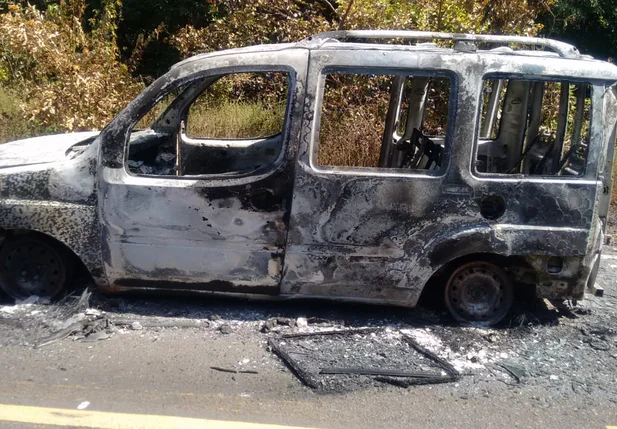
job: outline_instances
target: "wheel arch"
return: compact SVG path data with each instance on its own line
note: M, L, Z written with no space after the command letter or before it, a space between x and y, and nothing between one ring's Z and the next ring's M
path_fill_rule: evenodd
M434 289L444 284L448 277L457 267L469 262L481 260L494 263L503 268L512 275L517 283L535 284L537 280L535 270L525 255L512 252L511 243L507 240L497 236L494 229L487 225L482 225L456 230L449 230L436 237L429 249L425 253L427 264L432 268L432 273L425 282L420 295L420 300L432 294Z
M62 237L57 236L33 229L12 229L0 228L0 248L5 239L18 236L27 235L41 238L50 242L58 246L69 255L76 270L88 274L92 279L96 279L95 273L97 273L96 268L89 266L81 256L75 250L70 244L63 240Z
M437 275L450 273L459 266L472 261L485 261L494 263L497 265L504 267L520 266L533 271L533 268L527 260L525 256L517 255L506 255L489 252L477 252L455 257L454 257L438 268L431 277L431 278Z

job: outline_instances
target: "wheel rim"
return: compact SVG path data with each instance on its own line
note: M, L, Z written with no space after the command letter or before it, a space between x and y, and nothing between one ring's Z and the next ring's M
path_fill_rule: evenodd
M493 264L485 262L474 262L462 266L454 272L447 283L445 301L449 311L459 321L476 324L491 325L497 323L505 317L512 304L512 286L508 275L501 269Z
M50 245L38 240L15 240L5 244L0 251L0 286L11 297L17 299L23 299L34 295L42 297L53 298L61 291L64 285L66 273L62 258Z

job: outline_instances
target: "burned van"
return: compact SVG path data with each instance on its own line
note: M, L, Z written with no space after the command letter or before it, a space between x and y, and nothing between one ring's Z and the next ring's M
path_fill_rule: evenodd
M99 287L106 291L175 290L249 297L322 298L414 307L425 288L442 288L446 307L460 321L494 325L509 312L516 288L534 287L537 296L555 300L577 300L593 290L608 214L617 113L617 66L582 55L571 45L540 38L391 31L350 31L319 34L297 43L257 46L200 55L179 63L130 103L102 132L42 137L0 145L0 287L14 299L34 295L54 298L66 291L77 268L84 266Z

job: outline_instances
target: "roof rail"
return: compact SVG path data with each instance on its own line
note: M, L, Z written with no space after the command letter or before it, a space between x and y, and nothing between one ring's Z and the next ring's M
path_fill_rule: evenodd
M540 46L556 52L560 57L567 58L579 58L580 54L577 48L569 44L550 39L534 37L497 35L452 33L415 31L409 30L345 30L341 31L333 31L320 33L307 37L306 41L333 39L339 40L352 38L369 39L403 39L426 40L446 40L476 42L501 43L515 43L529 45Z

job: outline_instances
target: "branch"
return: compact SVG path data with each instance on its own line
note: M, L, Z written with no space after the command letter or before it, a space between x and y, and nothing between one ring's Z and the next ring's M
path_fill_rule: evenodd
M354 2L354 0L350 0L346 10L340 22L339 23L338 29L339 31L342 30L346 22L348 16L350 12Z
M484 26L488 20L492 10L492 4L496 1L494 0L488 2L487 3L484 10L483 16L480 23L481 26Z
M334 13L334 15L338 17L338 12L337 10L329 0L321 0L319 1L327 5L330 10Z

